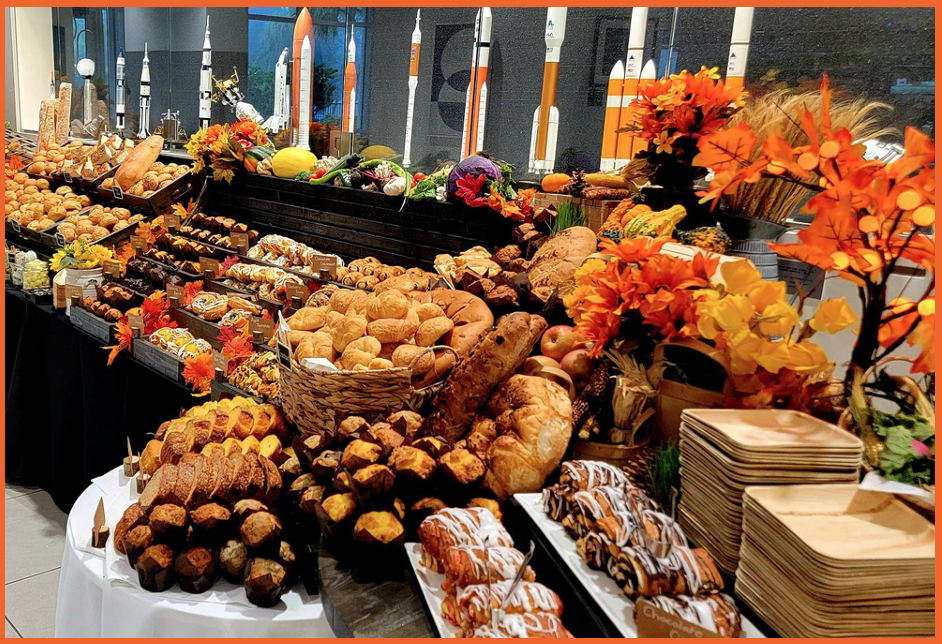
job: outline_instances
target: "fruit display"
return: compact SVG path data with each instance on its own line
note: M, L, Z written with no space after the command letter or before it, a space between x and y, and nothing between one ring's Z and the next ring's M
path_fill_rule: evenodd
M378 293L384 290L393 289L402 292L425 291L434 286L438 280L438 276L418 268L406 268L399 266L390 266L382 263L373 256L351 261L349 265L337 269L336 279L342 284Z
M250 244L255 244L259 237L259 232L245 224L228 217L218 216L209 216L202 213L195 213L187 221L175 234L196 241L232 250L237 250L237 245L230 239L230 233L239 233L247 235Z
M11 179L7 179L5 185L5 216L7 221L16 221L21 227L37 231L45 231L64 219L79 212L92 204L88 196L75 194L69 186L61 186L53 192L47 179L32 179L25 173L19 172Z
M228 382L234 387L265 400L275 400L281 395L280 370L276 353L269 351L258 351L250 356L228 375Z
M249 249L247 256L252 259L263 261L282 268L287 268L304 273L313 274L321 269L321 262L341 264L337 255L324 254L305 245L280 235L267 235L260 238L255 246Z
M698 248L719 254L727 254L731 248L732 240L720 225L713 227L701 227L688 231L676 231L675 235L680 243Z
M75 178L81 178L87 180L92 180L110 171L119 165L129 156L135 145L131 139L123 139L114 133L112 136L102 135L96 145L85 145L69 150L62 168L63 173Z
M58 145L54 143L42 149L39 149L33 157L32 162L27 166L26 171L31 174L47 177L60 170L70 154L75 150L81 149L83 145L80 141L72 141L64 145Z
M22 276L23 276L22 288L27 291L50 288L49 263L44 260L39 259L35 259L24 263Z
M57 227L56 232L62 235L66 242L79 241L94 243L113 233L134 225L146 218L143 214L132 214L130 210L120 207L107 207L96 204L89 209L87 213L67 216Z
M589 200L602 200L625 199L630 197L635 188L633 184L620 174L607 172L587 173L578 170L569 175L558 173L549 174L542 179L541 188L544 192L566 194Z
M165 327L157 330L148 336L148 342L172 354L182 361L188 358L204 354L212 354L212 347L208 342L202 339L196 339L187 329Z
M415 382L425 382L430 377L440 377L454 361L454 355L438 356L428 348L441 344L447 345L462 357L469 351L481 330L494 321L483 301L473 296L447 291L437 291L407 295L393 289L376 294L358 290L337 289L332 291L329 302L320 306L304 306L288 319L289 336L296 360L318 358L329 361L341 370L359 371L411 367Z
M190 171L189 166L173 163L165 164L154 161L140 179L131 184L125 193L144 198L150 197L156 192L168 186L173 181L186 174ZM101 183L101 187L107 190L112 189L118 180L118 173L113 177L107 178ZM127 161L120 167L124 168Z
M224 274L223 284L239 289L248 289L255 292L262 298L280 303L286 300L286 288L289 283L304 286L304 280L300 277L275 267L265 266L255 264L237 263L228 268Z

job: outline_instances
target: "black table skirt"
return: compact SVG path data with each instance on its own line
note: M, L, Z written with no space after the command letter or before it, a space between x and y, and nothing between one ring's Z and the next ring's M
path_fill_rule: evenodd
M6 477L20 484L38 486L49 492L58 507L67 512L92 479L119 465L127 452L126 441L129 436L134 451L142 450L148 439L163 421L177 416L182 409L199 403L185 387L154 372L134 360L125 351L109 368L105 351L99 341L73 326L63 314L54 312L50 305L37 305L27 300L20 291L7 287L5 301L6 352L6 426L5 431Z

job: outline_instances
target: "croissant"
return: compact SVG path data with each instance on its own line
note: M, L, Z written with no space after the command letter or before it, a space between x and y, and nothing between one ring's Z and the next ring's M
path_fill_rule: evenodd
M723 589L723 580L708 553L703 549L674 546L666 558L659 559L646 549L633 547L622 549L616 557L618 570L615 579L622 587L624 593L631 598L640 596L649 597L663 595L675 596L682 595L696 595Z
M420 524L418 532L423 548L422 564L436 572L443 572L442 561L449 548L461 545L472 545L493 547L498 546L512 548L514 544L509 534L489 510L482 508L470 508L466 509L446 508L427 518Z
M480 626L474 630L472 637L477 638L573 638L572 634L565 628L559 617L550 613L532 613L530 614L506 614L496 627L489 625Z
M673 597L661 596L649 598L657 608L678 616L687 621L698 625L723 637L730 638L738 638L742 636L742 623L741 616L732 599L727 595L720 593L714 593L696 597Z
M445 577L442 587L446 592L451 592L457 587L465 587L477 584L513 579L526 558L519 550L509 547L484 547L476 545L463 545L449 548L442 561L442 565ZM536 577L529 566L522 579L533 582Z
M442 604L443 616L454 624L461 626L464 636L470 636L476 627L491 624L491 611L503 607L504 615L514 615L544 613L561 617L563 608L560 598L554 591L539 583L524 581L517 586L506 604L504 603L513 581L509 580L495 583L473 585L463 589L454 597L449 595Z

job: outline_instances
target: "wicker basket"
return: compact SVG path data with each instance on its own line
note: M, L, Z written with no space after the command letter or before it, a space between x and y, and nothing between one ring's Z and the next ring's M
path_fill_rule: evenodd
M281 404L287 419L295 425L303 436L314 434L334 435L336 428L345 417L356 415L371 418L379 414L390 413L406 408L417 409L441 388L442 382L418 390L412 386L412 365L429 352L444 350L457 354L451 347L439 345L428 348L416 355L410 366L379 370L361 371L344 370L326 373L312 370L292 358L292 370L281 370Z

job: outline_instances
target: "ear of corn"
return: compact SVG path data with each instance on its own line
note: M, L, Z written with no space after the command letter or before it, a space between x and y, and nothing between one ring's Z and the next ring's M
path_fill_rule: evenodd
M590 173L585 176L584 181L588 184L594 186L613 188L621 188L628 189L629 183L625 178L620 175L597 173Z

